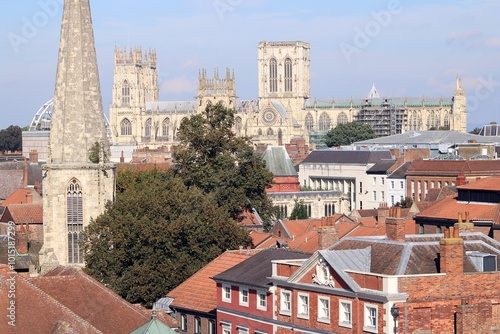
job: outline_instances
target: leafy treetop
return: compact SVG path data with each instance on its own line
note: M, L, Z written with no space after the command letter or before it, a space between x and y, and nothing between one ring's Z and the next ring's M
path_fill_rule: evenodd
M325 144L329 147L347 145L349 145L355 142L365 140L376 138L377 136L371 126L367 124L359 122L349 122L351 123L339 124L328 132L325 139Z
M7 128L0 130L0 152L12 151L13 152L22 150L22 129L18 126L12 125Z

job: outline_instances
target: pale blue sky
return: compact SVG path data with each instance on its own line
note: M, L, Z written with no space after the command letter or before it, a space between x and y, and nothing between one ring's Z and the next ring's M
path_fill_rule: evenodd
M198 0L176 1L154 0L91 0L104 109L108 114L113 76L113 50L115 46L139 46L157 49L159 79L161 86L160 99L165 100L193 99L196 94L198 69L205 67L210 74L216 66L222 71L227 67L235 70L237 95L242 99L257 99L257 46L259 41L282 41L301 40L311 43L311 98L342 98L366 96L374 82L382 96L452 96L456 75L461 75L469 103L468 130L494 120L500 122L500 47L499 0L429 1L343 1L321 0L311 1L289 0L285 1L257 0ZM39 107L53 95L62 8L62 0L2 0L0 16L1 55L0 89L4 106L0 118L0 130L10 125L28 125ZM35 31L26 29L33 24Z

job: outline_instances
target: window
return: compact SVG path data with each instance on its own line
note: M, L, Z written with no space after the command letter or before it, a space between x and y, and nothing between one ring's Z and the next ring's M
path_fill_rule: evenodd
M126 118L121 121L120 128L121 132L120 130L122 136L128 136L132 135L132 129L131 122L127 119Z
M195 317L194 326L194 333L197 334L201 334L201 319L199 317Z
M185 314L181 314L181 322L180 326L182 331L186 331L187 329L187 315Z
M372 185L376 185L376 177L373 177Z
M421 224L419 226L419 234L423 234L425 233L424 226L425 225Z
M337 120L337 124L344 124L348 123L348 118L346 114L347 113L342 112L338 115Z
M238 334L248 334L249 332L249 328L244 326L237 326Z
M305 126L308 131L309 131L313 130L314 122L312 115L309 113L308 113L305 118Z
M292 61L290 58L286 58L285 61L284 73L285 87L285 92L291 92L292 90L292 81L293 83L292 76L293 76L292 69Z
M145 131L144 133L145 137L151 137L152 121L150 118L146 121L145 126Z
M273 136L274 134L274 132L272 128L268 128L267 131L267 136Z
M318 322L330 323L330 301L328 297L318 297Z
M257 308L261 310L265 310L267 309L266 298L266 292L264 291L259 291L257 294Z
M347 327L351 328L352 326L352 303L349 301L345 301L341 300L339 303L339 326Z
M227 284L222 284L222 300L225 302L231 302L231 286Z
M163 120L162 127L162 136L164 137L168 137L169 133L169 125L170 121L169 118L167 118Z
M125 80L122 86L122 105L124 105L128 106L130 103L130 87L128 83L129 82Z
M391 189L395 189L395 182L393 181L391 181Z
M306 294L298 294L298 295L297 316L300 318L304 318L308 319L309 317L309 296Z
M84 239L81 233L83 229L83 202L81 185L76 179L72 179L67 188L67 218L68 255L68 264L83 264L83 250L80 246L80 242Z
M281 290L280 303L280 313L286 315L290 315L291 313L291 291L283 290L282 292Z
M331 122L330 118L326 113L322 113L320 116L319 121L319 131L326 131L330 130L331 126Z
M385 195L384 191L381 191L381 201L384 202L385 200Z
M209 320L209 334L216 334L216 330L215 321L213 320Z
M395 202L395 198L394 195L391 195L391 206L394 206Z
M377 192L375 191L373 191L373 196L372 194L373 200L374 201L378 200L377 199Z
M400 181L400 189L404 189L404 181Z
M431 187L434 188L435 188L435 181L431 181Z
M231 334L231 323L223 322L221 322L222 334Z
M381 185L385 185L385 178L383 177L381 177Z
M239 287L239 301L240 305L247 306L248 306L249 293L248 288Z
M377 333L377 313L378 309L376 305L365 305L364 312L364 323L363 330L366 331L373 333Z
M270 84L269 88L270 92L277 92L277 63L276 59L271 59L270 61L269 70Z
M361 181L359 184L360 190L360 194L364 193L363 192L363 184Z

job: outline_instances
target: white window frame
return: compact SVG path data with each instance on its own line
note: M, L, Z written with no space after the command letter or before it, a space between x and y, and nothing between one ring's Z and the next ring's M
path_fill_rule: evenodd
M197 334L201 334L201 318L199 317L195 317L194 320L194 333Z
M185 314L181 314L181 319L180 330L183 331L187 331L187 315Z
M339 326L343 327L352 328L352 302L348 300L339 300ZM348 306L348 312L346 312L346 307L344 306Z
M267 295L266 291L260 290L261 291L257 291L257 309L266 311L267 309Z
M391 181L391 189L395 189L395 182L393 181Z
M378 333L378 306L373 304L365 304L364 307L364 315L363 330L372 333Z
M373 177L372 184L372 185L376 185L377 184L376 179L376 177Z
M309 319L309 313L310 303L309 294L303 293L298 293L297 298L297 317L300 318L305 319Z
M249 328L245 326L237 326L237 328L236 328L238 332L238 334L249 334Z
M385 178L383 177L381 177L381 185L385 185Z
M216 334L216 325L215 320L211 319L210 319L208 323L208 328L209 334Z
M244 306L248 307L249 305L249 291L248 287L239 287L239 304L242 306Z
M223 283L222 286L222 301L225 302L231 303L231 286L232 285ZM229 296L227 296L227 292L229 292Z
M377 199L377 192L375 191L372 192L373 201L376 201Z
M231 334L231 324L229 323L222 322L221 324L222 334Z
M280 314L285 315L291 315L292 305L292 292L289 290L282 290L280 294Z
M331 307L330 298L326 296L318 296L318 300L317 307L318 307L317 314L317 322L328 323L329 325L331 316L330 315L331 311ZM327 304L326 311L324 305L325 300Z

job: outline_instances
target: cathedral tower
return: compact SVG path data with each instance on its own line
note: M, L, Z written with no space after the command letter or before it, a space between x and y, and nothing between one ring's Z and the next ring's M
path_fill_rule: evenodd
M451 118L453 123L450 128L455 131L466 132L467 122L466 99L466 94L462 87L462 83L461 78L457 75L456 82L456 86L454 91L452 112L452 116Z
M103 112L89 0L66 0L64 4L52 118L47 164L44 166L43 193L44 244L40 254L40 260L42 272L55 265L84 265L83 252L79 243L82 239L82 231L89 221L104 212L105 202L115 200L115 165L108 162L109 152L109 143L106 136L105 119Z
M138 138L144 134L143 127L143 123L147 120L144 115L146 103L158 101L159 97L158 75L156 67L157 60L156 51L154 50L143 52L141 48L134 48L130 50L125 49L115 48L114 55L114 81L112 90L112 102L110 106L110 122L112 135L114 144L123 145L137 145L141 138Z
M203 111L208 103L215 104L220 102L226 107L233 110L236 106L236 101L237 97L236 95L234 71L233 71L232 75L230 70L226 69L225 77L220 78L218 69L214 69L214 77L211 79L207 77L206 69L202 69L199 73L198 82L198 94L197 98L198 104L198 112Z

